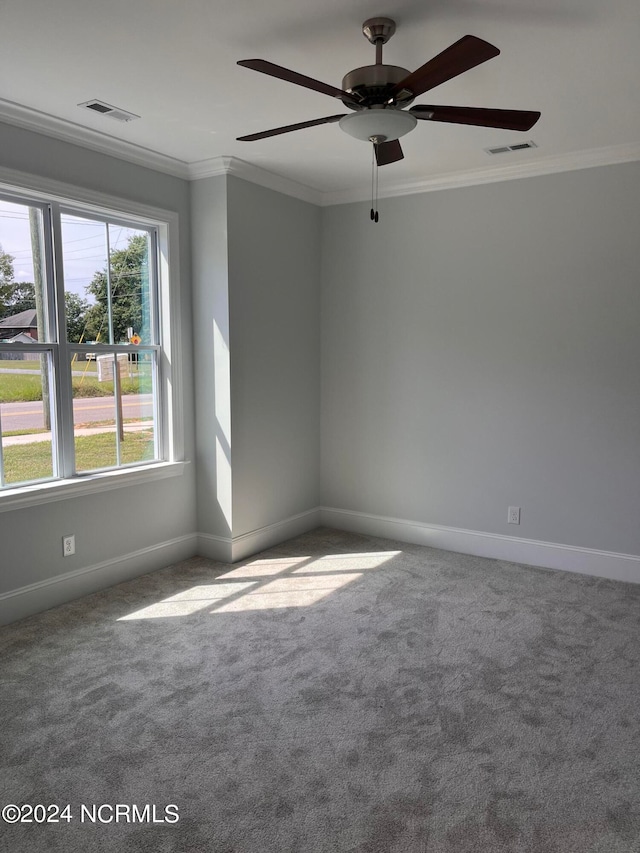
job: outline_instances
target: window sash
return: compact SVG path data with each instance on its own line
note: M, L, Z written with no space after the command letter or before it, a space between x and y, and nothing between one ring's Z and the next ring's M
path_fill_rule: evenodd
M57 279L64 283L64 245L62 229L64 215L88 221L105 224L106 236L107 260L110 259L111 250L109 244L109 226L116 226L144 232L149 235L149 321L150 341L144 343L159 344L161 323L160 308L159 264L160 258L158 227L140 221L103 214L67 204L52 204L54 231L57 231L57 245L62 246L59 256L60 263L57 272ZM110 330L112 323L112 301L110 293L108 309ZM62 336L64 312L59 325L61 331L60 340L66 339L66 332ZM107 279L109 290L110 263L107 263ZM112 340L111 332L108 340Z
M148 460L122 462L120 440L116 441L117 455L116 464L78 472L75 460L75 433L73 407L72 357L89 351L98 355L112 355L116 361L119 354L147 353L150 357L153 410L153 463L166 461L169 454L164 427L167 420L166 403L161 399L165 382L162 378L163 363L160 330L162 325L160 291L160 259L158 226L137 218L106 214L87 206L38 199L21 192L3 192L0 199L37 209L41 215L44 291L46 305L44 339L28 345L28 352L46 354L46 373L51 391L52 474L43 480L6 483L0 479L0 490L4 492L36 482L52 482L59 479L85 477L99 472L112 471L149 464ZM65 302L64 249L62 230L63 214L104 223L108 233L109 226L121 226L148 234L149 257L148 270L149 331L152 340L138 347L127 344L76 344L67 341ZM0 359L4 352L26 351L25 344L0 342ZM116 370L114 377L114 399L119 398L120 375ZM2 449L0 445L0 467L2 467ZM117 422L116 427L120 431L123 423ZM107 253L107 267L111 257Z

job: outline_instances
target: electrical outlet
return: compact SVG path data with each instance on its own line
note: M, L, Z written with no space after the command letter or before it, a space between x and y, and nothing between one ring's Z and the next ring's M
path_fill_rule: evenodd
M75 535L70 535L63 537L62 541L63 547L63 556L65 557L70 556L75 554Z
M513 524L520 525L520 507L510 506L508 509L508 523Z

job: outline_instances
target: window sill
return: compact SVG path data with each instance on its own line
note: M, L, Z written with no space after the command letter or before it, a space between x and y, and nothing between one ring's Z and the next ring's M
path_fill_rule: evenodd
M180 461L178 462L160 463L121 470L111 471L15 488L0 495L0 512L30 507L35 505L58 501L94 493L157 481L163 479L182 475L188 462Z

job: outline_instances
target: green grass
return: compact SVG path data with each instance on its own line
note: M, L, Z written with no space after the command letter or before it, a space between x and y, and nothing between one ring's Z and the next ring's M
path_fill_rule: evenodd
M97 374L97 362L95 359L91 360L87 360L80 358L72 361L72 370L77 371L81 371L90 374Z
M0 373L0 403L21 402L34 402L42 400L41 376L28 374L24 375L19 373L13 374ZM95 375L88 374L81 377L74 376L72 380L74 397L100 397L113 396L114 390L112 381L99 382ZM151 393L152 386L150 377L146 374L131 377L123 377L120 383L123 394Z
M0 369L4 370L19 371L30 371L39 369L39 360L12 360L0 358ZM72 370L89 376L93 375L97 375L97 362L94 360L90 361L86 361L82 359L78 359L72 362Z
M39 359L28 360L6 359L0 359L0 368L14 371L39 370Z
M42 392L41 377L37 375L0 374L0 403L37 401L42 399Z
M23 445L11 445L4 448L3 453L5 483L13 484L52 477L51 446L49 442L35 442ZM76 454L76 470L85 471L116 465L115 433L101 433L94 435L77 437L75 442ZM122 464L154 460L153 431L145 431L127 433L121 445Z
M28 428L13 430L5 430L2 434L3 438L16 436L29 435L33 435L43 433L49 431L44 427L39 428Z
M7 369L15 371L37 370L39 365L38 359L29 360L0 358L0 369ZM80 357L72 362L72 370L97 374L97 362L94 360L86 361Z

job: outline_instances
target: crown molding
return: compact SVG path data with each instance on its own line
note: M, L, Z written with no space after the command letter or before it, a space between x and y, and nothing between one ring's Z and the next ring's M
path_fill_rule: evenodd
M205 178L218 176L223 174L236 176L250 182L319 206L323 205L324 194L320 191L259 167L251 164L239 158L222 156L190 164L188 168L190 180L197 180Z
M191 163L180 160L83 126L4 99L0 99L0 121L111 156L182 179L193 180L230 174L250 182L322 207L369 200L369 188L352 188L344 190L323 192L232 156L221 156ZM539 155L520 163L437 175L430 178L390 183L380 188L380 197L388 198L517 179L640 160L640 143L625 144L544 157Z
M640 160L640 144L633 143L625 145L612 146L538 158L517 164L438 175L427 179L395 183L380 188L379 197L388 198L497 182L570 171L606 165L612 165ZM366 201L370 199L370 192L364 188L322 193L321 206L327 206Z
M113 137L67 120L59 119L35 109L0 98L0 121L72 144L108 155L183 179L188 178L188 167L185 162L133 143Z

